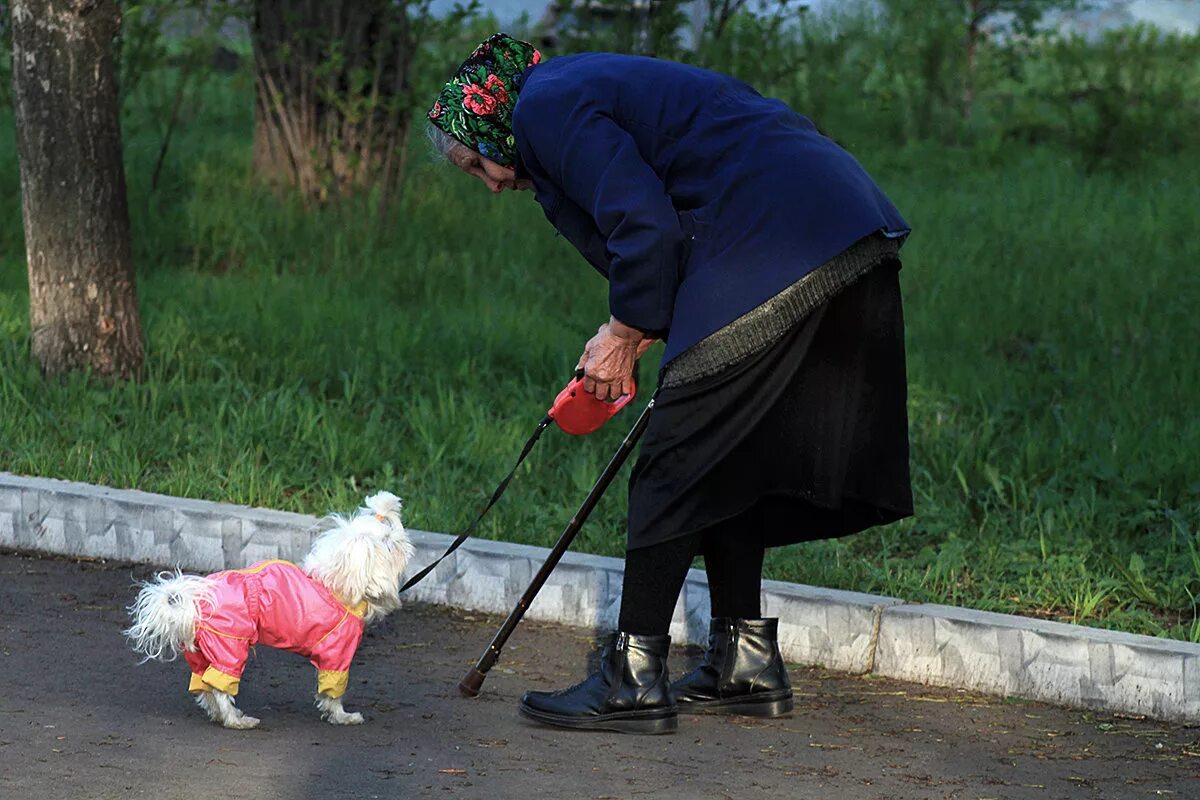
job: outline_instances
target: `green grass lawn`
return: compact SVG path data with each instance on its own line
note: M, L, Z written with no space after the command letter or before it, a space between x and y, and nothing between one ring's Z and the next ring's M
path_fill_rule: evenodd
M530 195L489 196L469 179L417 159L401 206L381 225L361 206L308 214L249 181L250 103L244 89L206 107L178 133L161 186L152 194L148 185L159 139L153 129L133 127L126 145L148 364L143 382L102 389L79 378L44 383L30 359L19 190L11 116L0 115L0 466L14 472L314 513L351 509L367 491L387 487L405 498L408 525L430 530L457 530L480 507L575 364L582 345L607 314L604 283L549 226ZM1197 160L1153 161L1136 174L1086 176L1055 150L980 152L929 147L891 150L845 138L916 228L904 253L916 518L857 536L772 551L768 577L1200 640L1193 599L1200 590L1200 424L1195 399L1200 391L1200 240L1196 236ZM552 541L634 419L630 413L587 440L550 432L484 528L486 536L543 545ZM626 492L617 483L576 542L579 550L621 554Z

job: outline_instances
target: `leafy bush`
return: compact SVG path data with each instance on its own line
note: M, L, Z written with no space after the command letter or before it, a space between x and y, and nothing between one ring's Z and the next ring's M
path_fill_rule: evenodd
M1147 26L1110 31L1096 42L1077 36L1046 35L1013 42L988 54L989 88L982 100L988 125L979 130L982 141L1056 144L1071 153L1086 170L1135 168L1151 155L1176 155L1197 147L1195 132L1200 122L1200 37L1167 35Z
M1056 83L1049 89L1063 128L1065 143L1082 158L1085 168L1136 166L1150 153L1174 154L1196 143L1196 132L1200 127L1200 37L1168 36L1151 27L1138 27L1108 32L1099 43L1091 45L1076 37L1055 40L1046 53L1046 68Z
M540 35L558 51L567 52L597 51L631 53L666 58L679 58L683 51L683 38L688 19L685 8L688 4L683 0L657 0L635 3L624 0L558 0L549 11L547 18L542 21Z

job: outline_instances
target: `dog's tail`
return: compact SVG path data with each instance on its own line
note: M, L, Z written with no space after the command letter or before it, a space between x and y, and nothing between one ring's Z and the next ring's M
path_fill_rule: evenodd
M158 573L152 580L144 582L135 602L128 608L134 623L124 631L134 651L144 656L143 661L153 659L163 661L174 660L183 650L194 651L196 625L206 607L211 608L213 600L211 579L185 574L177 569Z

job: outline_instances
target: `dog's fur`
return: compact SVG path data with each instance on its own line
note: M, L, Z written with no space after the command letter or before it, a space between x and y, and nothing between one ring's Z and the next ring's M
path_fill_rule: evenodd
M385 491L366 499L366 506L348 518L330 514L324 521L328 529L319 535L300 567L309 577L326 587L344 606L354 607L365 601L364 623L375 622L400 607L399 589L401 577L414 551L400 519L400 499ZM177 570L164 572L141 584L139 595L129 610L134 622L125 632L134 650L149 660L171 661L185 651L196 652L195 627L211 614L214 602L209 577L187 575ZM232 729L256 728L260 720L241 713L230 694L214 689L197 693L196 700L212 720ZM322 718L339 725L362 724L362 714L344 711L341 698L318 692L315 699Z

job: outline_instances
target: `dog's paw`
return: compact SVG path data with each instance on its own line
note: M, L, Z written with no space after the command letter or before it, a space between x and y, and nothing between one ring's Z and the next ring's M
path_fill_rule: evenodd
M250 716L243 715L236 718L226 720L223 724L227 729L246 730L253 729L259 726L261 720Z

